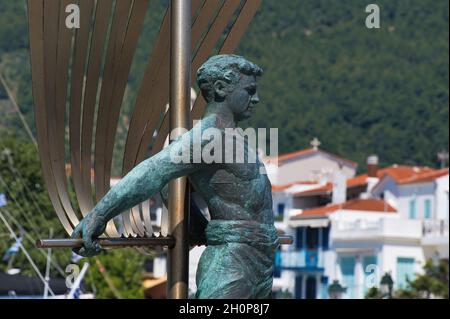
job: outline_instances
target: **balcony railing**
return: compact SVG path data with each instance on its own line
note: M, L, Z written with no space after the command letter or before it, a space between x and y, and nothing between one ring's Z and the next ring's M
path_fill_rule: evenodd
M302 268L315 269L320 270L323 266L323 252L316 250L302 250L298 251L277 251L275 266L280 268L289 269L298 269Z
M420 220L383 219L373 221L362 220L348 221L338 221L336 220L332 222L331 233L331 237L333 241L346 241L373 240L383 238L399 238L415 240L419 240L422 236L422 224Z
M449 221L445 220L425 220L423 223L423 236L426 237L448 237L449 235Z

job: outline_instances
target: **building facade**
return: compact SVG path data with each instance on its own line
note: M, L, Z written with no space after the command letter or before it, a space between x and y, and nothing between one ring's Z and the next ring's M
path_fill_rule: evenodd
M344 171L342 164L313 180L303 180L304 176L312 176L302 172L296 175L301 163L288 167L280 164L276 169L281 175L289 175L291 179L288 185L273 184L274 204L273 208L277 227L280 231L294 237L294 245L281 247L277 254L274 277L274 296L310 299L328 298L328 286L336 279L347 289L344 298L364 298L369 288L378 286L382 275L390 272L396 289L405 288L408 282L421 272L427 258L448 258L449 241L448 168L440 170L424 167L401 166L395 165L379 170L377 157L368 158L368 173L356 176ZM339 159L339 156L329 156L329 159ZM288 155L280 158L293 158ZM300 179L295 181L295 175ZM274 182L281 180L274 178Z

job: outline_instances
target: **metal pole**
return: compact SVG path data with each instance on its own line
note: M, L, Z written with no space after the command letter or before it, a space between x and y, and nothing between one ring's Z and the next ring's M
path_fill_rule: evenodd
M48 248L47 255L47 262L46 266L45 277L44 276L46 283L44 289L44 299L48 299L48 291L50 279L50 275L51 259L52 249L50 248ZM53 228L50 228L50 238L54 237L53 236Z
M170 115L171 141L183 132L174 132L174 129L189 128L190 96L191 86L190 82L191 56L191 0L172 0L171 7L171 53L170 60L171 64L170 73ZM175 246L169 249L168 256L168 267L167 271L168 275L167 296L170 299L186 299L188 296L188 283L189 247L188 228L189 206L186 201L186 196L187 178L183 177L171 181L169 185L169 234L175 238Z

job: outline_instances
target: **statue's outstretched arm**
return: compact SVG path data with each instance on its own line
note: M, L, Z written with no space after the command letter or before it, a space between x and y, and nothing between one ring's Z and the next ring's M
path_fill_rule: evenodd
M199 168L199 164L193 164L190 160L186 163L176 163L173 159L173 154L182 147L188 140L180 138L157 154L139 164L131 171L104 196L93 209L80 223L75 229L71 238L77 238L82 237L84 241L84 247L75 251L79 254L86 256L92 256L102 251L96 240L105 230L107 222L116 216L146 200L161 190L170 180L193 173ZM186 133L185 137L191 136L191 133Z

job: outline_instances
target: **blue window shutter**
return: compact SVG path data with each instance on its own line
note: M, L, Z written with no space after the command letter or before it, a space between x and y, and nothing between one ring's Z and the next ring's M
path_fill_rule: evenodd
M411 201L410 199L409 206L409 219L415 219L416 217L416 199L412 199Z
M328 295L328 278L327 276L323 276L321 277L320 290L320 295L322 299L327 299Z
M329 249L329 238L330 226L327 227L323 228L322 229L322 248L325 250Z
M301 276L297 276L295 280L295 299L301 299L302 291L302 285L303 277Z
M351 256L352 257L341 257L340 262L341 269L343 282L343 286L347 288L347 295L350 299L354 298L355 294L355 276L354 272L355 264L355 257Z
M284 214L285 208L285 204L283 203L279 203L277 207L277 210L278 216L283 216Z
M280 278L281 276L281 251L279 248L275 253L275 257L273 273L273 277L276 278Z
M303 246L303 234L304 228L302 227L298 227L296 233L296 247L297 249L301 249Z
M415 261L414 258L404 258L401 257L397 258L397 276L396 284L397 288L403 289L407 287L408 281L407 282L408 278L410 281L414 280L415 275L414 272L414 265Z
M425 205L424 218L427 219L431 218L431 201L430 199L426 199L424 205Z

